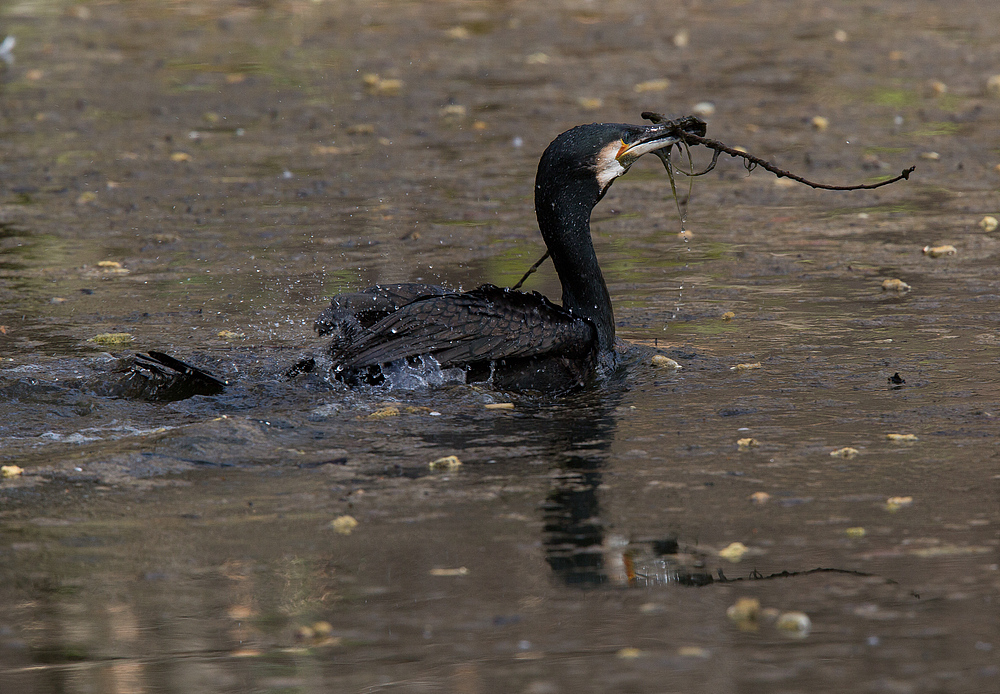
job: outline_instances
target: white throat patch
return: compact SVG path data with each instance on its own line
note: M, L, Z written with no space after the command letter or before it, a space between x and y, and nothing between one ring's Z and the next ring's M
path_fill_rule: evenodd
M625 173L626 169L618 160L617 157L623 145L620 140L607 145L598 153L595 170L597 180L600 190L604 190L618 177Z

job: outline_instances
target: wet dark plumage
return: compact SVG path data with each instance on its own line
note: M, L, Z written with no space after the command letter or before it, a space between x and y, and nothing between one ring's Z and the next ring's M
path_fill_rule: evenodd
M164 353L151 350L147 353L138 353L122 359L114 371L125 375L121 378L109 382L97 389L113 396L166 402L181 400L197 395L217 395L223 392L226 384L205 371Z

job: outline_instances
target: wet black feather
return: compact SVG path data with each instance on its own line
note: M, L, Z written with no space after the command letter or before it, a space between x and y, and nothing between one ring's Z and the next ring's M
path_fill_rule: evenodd
M572 358L585 358L596 346L596 332L592 324L551 303L539 293L521 293L486 284L472 291L423 298L403 306L374 325L360 338L331 355L335 362L353 370L414 356L430 354L443 366L458 366L489 360L534 357L556 354Z

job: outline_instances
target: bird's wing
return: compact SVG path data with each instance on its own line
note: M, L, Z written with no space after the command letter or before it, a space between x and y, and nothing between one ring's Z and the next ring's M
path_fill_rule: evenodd
M333 332L338 324L346 320L356 322L363 327L369 327L385 316L405 305L421 298L453 293L442 286L412 283L376 285L357 292L341 294L333 297L330 306L325 309L316 320L314 328L320 336Z
M485 285L470 292L423 298L404 306L381 320L357 341L332 357L347 368L362 368L412 356L431 354L444 366L507 358L538 356L555 352L569 357L582 357L590 353L596 340L595 330L589 322L573 315L536 293L527 294Z

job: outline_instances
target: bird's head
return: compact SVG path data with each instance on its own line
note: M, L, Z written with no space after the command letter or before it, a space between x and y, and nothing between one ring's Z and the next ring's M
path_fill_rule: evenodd
M580 182L590 179L596 186L597 196L594 203L602 197L614 180L626 173L632 164L645 154L670 147L681 141L683 132L700 135L705 135L705 122L695 117L648 125L638 125L614 123L598 123L578 126L559 135L548 147L540 160L536 187L567 184L573 181Z

